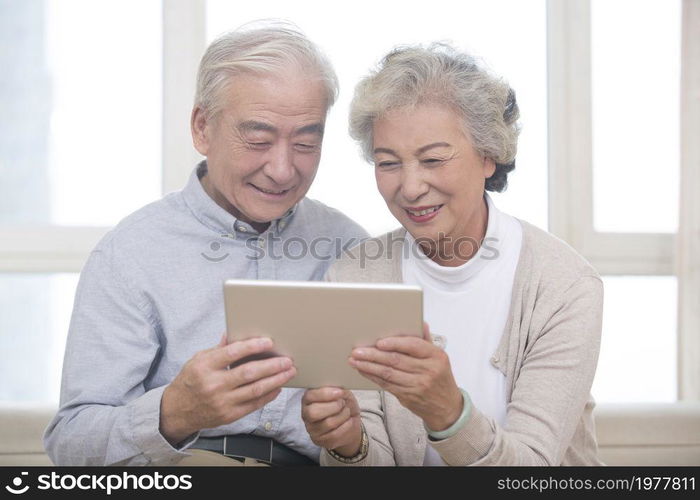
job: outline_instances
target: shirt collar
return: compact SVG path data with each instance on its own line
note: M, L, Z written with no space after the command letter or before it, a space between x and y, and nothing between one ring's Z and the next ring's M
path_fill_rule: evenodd
M202 224L224 236L235 237L249 237L261 234L248 223L238 219L220 206L210 197L204 189L200 180L207 173L207 165L206 160L202 160L195 168L191 174L187 184L181 193L185 202L194 215ZM296 211L299 204L297 203L282 217L273 221L265 232L272 231L276 234L280 234L289 224Z

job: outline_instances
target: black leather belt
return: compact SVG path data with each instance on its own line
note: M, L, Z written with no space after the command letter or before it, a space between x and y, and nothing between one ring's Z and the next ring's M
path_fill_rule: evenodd
M200 437L190 448L212 451L243 462L245 458L250 458L276 466L319 465L313 460L270 438L266 438L249 434L239 434L214 437Z

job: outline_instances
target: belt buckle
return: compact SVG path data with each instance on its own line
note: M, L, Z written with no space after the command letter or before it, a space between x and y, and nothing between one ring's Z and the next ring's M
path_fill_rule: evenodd
M224 434L223 439L223 444L222 455L231 458L240 462L243 463L245 462L245 457L241 457L237 455L228 454L227 451L227 440L228 436Z
M238 455L228 453L228 435L223 435L223 447L222 454L227 457L232 458L244 463L246 458L250 458L259 462L266 463L269 465L273 465L272 455L273 455L274 440L268 438L269 442L269 446L268 457L267 459L255 457L256 456Z

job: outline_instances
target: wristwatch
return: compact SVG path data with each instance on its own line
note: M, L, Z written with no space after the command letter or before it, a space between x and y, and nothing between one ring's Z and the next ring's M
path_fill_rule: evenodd
M361 423L361 433L362 431L360 450L355 456L351 457L345 457L337 453L333 450L327 450L330 455L336 460L346 464L351 464L356 463L362 460L366 457L368 453L369 441L368 436L363 423Z

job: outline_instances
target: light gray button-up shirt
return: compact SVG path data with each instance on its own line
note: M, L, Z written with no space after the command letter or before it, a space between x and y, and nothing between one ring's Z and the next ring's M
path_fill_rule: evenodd
M178 462L199 433L177 450L159 433L160 403L163 391L194 353L217 345L225 328L222 284L229 278L292 280L320 280L328 267L344 250L367 236L365 230L341 213L306 197L262 234L222 209L207 195L198 179L206 172L206 162L200 163L183 191L172 193L128 216L103 238L91 254L82 271L76 295L65 354L59 411L46 430L43 443L51 459L58 465L147 464L166 465ZM301 389L284 389L274 401L232 424L200 431L203 436L246 433L270 437L317 461L320 450L312 443L301 419Z

